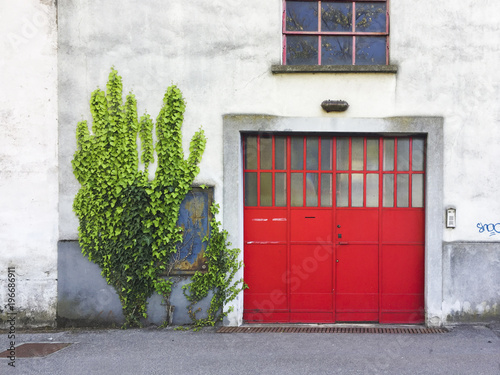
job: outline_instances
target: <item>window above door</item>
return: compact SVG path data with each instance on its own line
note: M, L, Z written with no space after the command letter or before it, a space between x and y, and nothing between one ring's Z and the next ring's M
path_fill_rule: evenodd
M296 66L309 67L309 70L321 72L330 70L323 67L333 67L330 71L336 71L342 66L344 70L353 72L358 71L355 67L370 67L366 69L359 69L360 72L368 71L373 72L375 67L383 67L380 72L389 72L389 25L388 0L359 0L355 1L321 0L283 0L283 66ZM296 69L277 69L273 68L273 73L283 73L289 71L296 71Z

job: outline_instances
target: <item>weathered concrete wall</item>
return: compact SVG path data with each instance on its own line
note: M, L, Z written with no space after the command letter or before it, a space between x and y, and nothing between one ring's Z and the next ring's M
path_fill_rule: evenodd
M500 321L500 245L496 243L476 243L459 242L443 244L443 313L448 323L458 322L495 321Z
M14 1L0 0L2 21L0 27L0 153L0 327L5 327L6 313L2 313L8 297L7 266L15 267L15 297L16 327L44 325L54 325L56 310L58 214L57 115L57 33L55 1L18 0Z
M125 321L118 295L113 287L109 286L101 274L100 268L82 255L77 241L61 241L58 248L58 267L59 271L58 290L57 323L58 327L100 327L121 326ZM172 323L176 325L193 324L187 313L188 302L182 293L182 286L189 282L189 277L180 277L174 277L175 282L170 301L171 305L175 306ZM155 293L148 301L148 318L142 322L145 325L153 324L158 326L166 322L167 317L166 306L163 302L162 297ZM209 305L210 301L208 297L197 305L205 311Z
M77 222L70 206L78 186L72 174L70 162L75 148L75 128L78 121L89 116L88 102L92 91L98 86L104 87L110 66L114 65L123 77L125 92L133 89L137 96L140 114L147 110L155 118L166 86L174 81L181 89L188 101L184 130L186 150L191 135L201 124L207 133L208 143L197 182L215 186L215 199L223 208L236 202L223 200L223 181L230 183L223 174L223 114L267 114L286 117L321 118L380 118L412 116L437 117L444 119L442 146L443 162L442 201L432 204L433 216L451 205L457 208L457 229L445 229L442 221L434 227L427 225L426 232L449 241L495 241L495 237L479 230L477 224L499 223L500 202L497 197L500 175L495 173L494 164L500 157L500 108L497 103L500 96L500 72L497 68L500 52L497 42L500 26L492 15L500 12L500 4L492 1L479 2L475 0L430 2L391 1L391 63L398 66L398 74L272 74L270 67L281 60L281 0L227 1L116 1L103 2L59 0L59 88L60 240L75 240L77 235ZM319 106L324 99L344 99L351 105L345 113L325 113ZM433 297L429 320L439 325L447 314ZM438 279L426 285L432 295L438 294L443 281L440 272L427 274ZM431 267L441 269L442 256L438 256ZM440 253L442 244L436 249L425 249L433 254ZM431 203L435 197L428 194L427 199ZM309 127L304 123L302 130L307 131Z

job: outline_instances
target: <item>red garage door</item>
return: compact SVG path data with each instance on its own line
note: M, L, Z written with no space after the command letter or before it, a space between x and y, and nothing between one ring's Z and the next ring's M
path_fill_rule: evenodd
M262 135L248 135L243 138L244 162L244 244L245 280L250 287L244 293L244 320L248 322L353 322L418 323L424 320L424 209L425 139L415 137L357 137Z

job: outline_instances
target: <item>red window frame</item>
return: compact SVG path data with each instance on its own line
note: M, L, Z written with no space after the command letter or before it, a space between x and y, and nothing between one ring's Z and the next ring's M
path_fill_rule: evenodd
M287 37L296 35L305 36L318 36L318 58L317 65L330 65L328 64L322 64L322 37L329 36L352 36L352 65L361 65L356 63L356 38L362 36L385 36L385 65L389 65L389 0L302 0L283 0L282 28L283 34L283 38L282 57L283 65L287 65ZM287 31L287 3L296 1L317 3L318 7L317 9L321 9L322 3L337 3L352 4L352 31L322 31L321 12L318 12L318 26L317 31ZM386 28L384 32L366 32L356 31L356 5L361 3L384 3L386 6ZM362 64L365 65L381 65L379 64Z

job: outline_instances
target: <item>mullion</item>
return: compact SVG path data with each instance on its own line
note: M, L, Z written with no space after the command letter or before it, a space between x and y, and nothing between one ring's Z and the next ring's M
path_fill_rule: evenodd
M352 206L352 137L348 137L348 207L351 208Z
M412 171L413 167L412 165L413 145L413 139L414 138L410 137L409 144L409 188L408 203L409 201L408 207L413 207L412 197L413 175Z
M261 172L260 155L260 143L261 137L259 134L257 137L257 185L257 207L261 207L260 186L260 176Z

